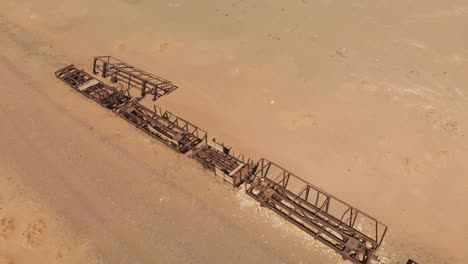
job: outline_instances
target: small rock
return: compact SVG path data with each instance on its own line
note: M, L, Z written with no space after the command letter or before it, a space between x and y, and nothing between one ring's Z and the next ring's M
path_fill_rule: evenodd
M167 196L164 196L160 197L159 201L160 199L160 202L165 202L169 201L169 198Z
M337 54L342 57L347 57L347 49L345 48L341 48L336 50L336 54Z
M408 72L407 77L410 79L417 79L419 76L419 72L416 70L412 70Z

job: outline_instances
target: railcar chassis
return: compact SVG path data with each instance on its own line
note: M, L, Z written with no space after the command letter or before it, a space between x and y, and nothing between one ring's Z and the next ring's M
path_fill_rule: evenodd
M207 133L195 125L167 111L163 111L158 106L154 105L154 110L152 110L139 103L140 98L137 98L130 101L116 110L117 114L129 122L133 124L142 131L155 138L172 148L181 153L185 153L193 149L199 144L206 141L207 137Z
M287 220L341 254L343 258L359 264L366 264L376 258L375 253L382 241L388 228L379 221L309 183L278 165L265 159L261 159L252 168L252 173L245 185L247 194L259 201L261 205L272 210Z
M388 227L372 217L318 188L278 165L265 159L261 159L254 164L249 157L246 161L243 155L236 155L231 148L214 140L208 142L208 132L177 116L156 106L152 110L139 103L146 93L154 95L154 100L178 88L168 81L145 72L109 56L101 56L94 59L93 70L94 74L101 72L104 78L111 76L111 82L127 83L129 87L135 87L141 90L141 97L132 98L128 91L106 85L83 70L77 69L74 65L70 65L55 72L56 77L87 97L109 109L141 130L177 151L188 155L235 187L239 187L243 182L247 194L288 221L336 251L345 259L357 264L367 264L376 257L376 252L383 240Z
M230 183L235 187L237 187L241 185L249 175L253 163L249 157L246 162L244 156L240 154L236 156L233 152L231 148L217 142L214 138L212 141L207 143L196 150L189 156L191 157L199 162L206 168L214 172L218 176L220 176L224 180Z
M103 78L111 77L111 81L114 83L119 82L125 85L129 88L133 87L137 89L141 90L141 96L143 97L147 94L153 95L153 101L154 101L162 96L170 93L179 88L169 81L140 69L126 63L111 56L98 56L94 57L93 66L93 73L96 74L101 73Z
M130 95L125 91L109 86L98 80L83 70L79 70L74 65L70 65L55 72L55 76L82 94L103 106L109 109L113 110L130 100Z

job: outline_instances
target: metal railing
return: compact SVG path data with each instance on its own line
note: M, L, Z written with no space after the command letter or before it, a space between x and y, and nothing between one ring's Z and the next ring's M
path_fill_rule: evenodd
M261 159L252 168L251 175L245 185L247 194L259 201L261 205L267 207L339 253L345 258L355 263L369 263L371 259L374 259L375 251L379 248L388 228L376 219L315 186L278 165L265 159Z
M115 83L118 82L125 85L129 88L135 88L141 90L141 95L142 97L148 94L153 95L153 100L155 100L162 96L170 93L179 88L167 80L130 65L111 56L98 56L94 57L93 66L93 73L96 74L101 73L103 78L111 77L111 81Z

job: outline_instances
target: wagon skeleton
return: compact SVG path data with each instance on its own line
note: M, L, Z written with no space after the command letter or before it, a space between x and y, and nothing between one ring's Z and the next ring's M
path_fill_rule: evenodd
M291 172L272 162L262 158L256 164L249 158L245 160L244 155L235 155L231 148L214 140L208 141L208 133L195 125L155 105L151 110L140 102L146 94L153 94L153 101L177 89L171 82L139 69L110 56L100 56L93 59L93 74L101 73L103 78L111 77L111 82L127 85L128 89L135 88L141 90L141 96L133 99L128 91L107 85L86 72L70 65L55 72L56 77L77 91L115 113L150 136L160 141L180 153L185 153L237 188L244 183L246 193L260 203L337 252L345 259L357 264L367 264L376 258L376 252L383 240L388 228L376 219L309 183Z

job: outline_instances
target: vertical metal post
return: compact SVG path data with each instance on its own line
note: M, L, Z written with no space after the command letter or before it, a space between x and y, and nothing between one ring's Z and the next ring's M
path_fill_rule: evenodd
M96 68L97 58L94 58L93 67L93 74L97 74L98 72L97 73Z
M141 96L144 97L146 94L146 87L147 81L145 80L144 79L141 92Z
M156 101L157 97L158 88L157 84L154 84L154 89L153 87L154 91L153 89L154 94L153 101Z
M102 77L105 78L107 77L107 71L108 63L106 62L103 63Z

